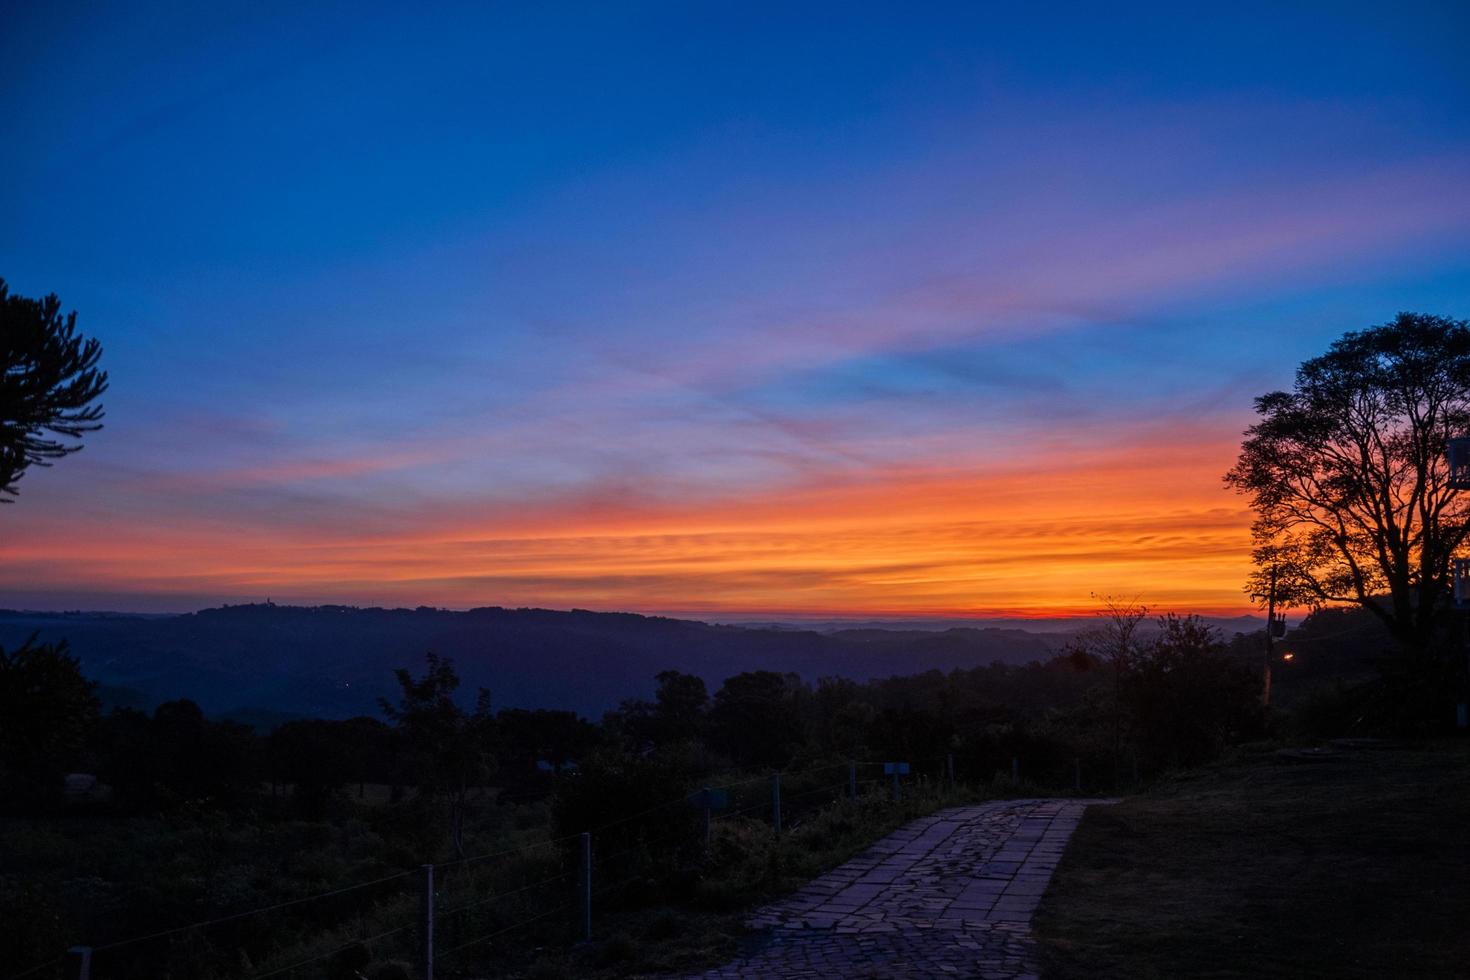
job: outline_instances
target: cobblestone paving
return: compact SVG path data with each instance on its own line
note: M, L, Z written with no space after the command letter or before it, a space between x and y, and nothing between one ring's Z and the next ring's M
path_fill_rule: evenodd
M1107 800L1034 799L1005 801L949 809L908 824L856 858L813 881L791 897L755 912L749 926L763 931L750 951L734 962L700 975L703 980L750 980L754 978L967 977L985 980L1024 980L1038 975L1029 923L1066 844L1087 805Z

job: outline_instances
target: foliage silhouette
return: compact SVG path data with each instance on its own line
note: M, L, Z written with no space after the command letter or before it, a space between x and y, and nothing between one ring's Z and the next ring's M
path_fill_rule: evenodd
M711 743L739 764L777 765L787 760L802 737L802 703L804 691L798 675L763 671L750 671L728 678L716 693L709 714Z
M1466 538L1470 498L1449 487L1446 441L1470 433L1470 324L1438 316L1402 313L1392 322L1343 336L1323 355L1301 364L1292 392L1274 391L1255 400L1260 420L1247 431L1237 463L1225 476L1226 484L1249 497L1257 516L1253 526L1255 571L1247 591L1263 595L1272 569L1277 571L1277 599L1310 604L1351 603L1372 611L1406 651L1427 649L1450 598L1450 559Z
M79 441L83 435L101 428L102 406L93 402L108 388L107 373L96 368L101 355L100 342L77 335L75 312L62 316L59 300L53 293L37 301L9 293L4 280L0 278L0 503L7 503L18 494L18 482L30 466L49 467L53 461L82 449L80 442L68 443L52 436Z
M94 685L82 675L77 659L69 655L65 642L53 645L28 642L9 652L0 647L0 798L13 807L39 806L59 799L67 767L74 764L99 710Z
M494 770L493 741L494 718L491 713L489 691L481 687L473 710L467 712L453 700L460 681L451 660L431 652L426 655L427 669L422 678L416 680L406 668L394 672L402 694L397 705L382 699L381 708L399 731L422 797L443 800L448 809L450 837L457 855L464 857L464 829L472 792L485 783Z

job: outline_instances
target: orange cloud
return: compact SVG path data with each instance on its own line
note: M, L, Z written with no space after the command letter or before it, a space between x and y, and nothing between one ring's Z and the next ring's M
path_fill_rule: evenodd
M394 533L290 530L238 522L163 520L130 528L72 524L23 532L5 545L0 589L76 589L102 592L392 604L570 606L709 614L836 615L1065 615L1093 609L1092 593L1137 596L1159 608L1233 614L1247 607L1240 588L1248 567L1248 512L1219 482L1236 446L1225 432L1172 432L1142 438L1120 447L1073 450L1005 467L889 468L859 478L825 479L753 493L673 501L627 488L617 496L596 493L490 508L468 504L397 515Z

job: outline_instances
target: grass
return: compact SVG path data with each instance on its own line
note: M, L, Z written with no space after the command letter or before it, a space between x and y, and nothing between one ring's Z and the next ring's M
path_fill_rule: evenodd
M1446 741L1390 750L1353 750L1319 762L1286 762L1269 750L1243 751L1227 762L1173 778L1142 796L1089 811L1068 848L1036 919L1047 980L1249 977L1422 978L1470 976L1470 743Z

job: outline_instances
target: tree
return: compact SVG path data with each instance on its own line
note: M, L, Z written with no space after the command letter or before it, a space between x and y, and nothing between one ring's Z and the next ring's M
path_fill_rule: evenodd
M1247 431L1237 463L1225 476L1226 484L1249 498L1256 515L1253 530L1255 571L1246 591L1264 595L1272 568L1277 571L1277 601L1357 604L1376 615L1404 649L1423 652L1450 597L1450 559L1465 540L1470 499L1449 487L1446 441L1470 433L1470 324L1437 316L1401 313L1392 322L1342 336L1326 353L1299 366L1292 391L1269 392L1254 403L1260 420Z
M699 676L665 669L657 674L655 700L651 702L644 699L624 699L615 711L609 713L604 720L609 729L627 741L629 747L636 751L647 752L676 743L694 740L703 733L710 698L704 680Z
M18 494L17 483L31 465L47 467L60 458L82 449L80 442L71 444L54 437L78 440L86 433L101 429L102 405L92 404L108 387L107 373L96 368L102 352L98 340L80 337L75 330L76 313L61 315L59 299L53 294L37 301L9 293L4 280L0 278L0 504Z
M1115 782L1121 781L1123 743L1124 739L1124 681L1141 657L1142 647L1138 634L1141 626L1148 616L1148 609L1136 599L1121 600L1108 596L1100 597L1094 594L1093 598L1101 602L1102 608L1097 614L1097 624L1085 631L1079 638L1079 645L1074 652L1095 657L1109 666L1112 672L1112 690L1109 708L1112 724L1112 748Z
M543 763L554 774L558 774L585 755L600 739L600 731L571 711L549 709L502 709L496 716L497 747L503 776L506 769L517 770L522 777L534 777Z
M349 773L349 741L342 723L319 719L305 719L286 722L271 732L267 742L268 761L273 784L278 780L292 783L292 804L299 814L308 819L322 819L340 793Z
M1258 726L1260 716L1254 672L1242 662L1230 658L1215 631L1196 616L1178 617L1172 614L1159 619L1159 632L1141 646L1124 680L1123 698L1132 722L1134 738L1154 769L1202 764L1217 756L1231 739Z
M699 676L666 669L656 675L657 688L655 698L657 720L661 729L661 739L665 742L695 738L702 728L709 697L704 680Z
M789 759L802 737L800 694L803 687L798 676L767 671L744 672L727 679L716 693L709 714L712 740L716 747L741 764L782 765Z
M36 644L34 636L11 652L0 647L0 798L22 804L36 804L60 796L64 774L80 752L99 711L94 684L83 677L78 660L67 652L67 644Z
M493 769L492 741L494 720L491 714L489 691L480 688L473 711L467 712L453 700L460 681L451 660L431 652L426 655L427 669L422 679L415 679L406 668L394 671L402 694L397 707L385 699L379 701L384 713L397 727L411 758L411 768L418 776L418 789L426 799L442 798L448 806L451 840L458 856L464 857L464 827L472 791L488 779Z

